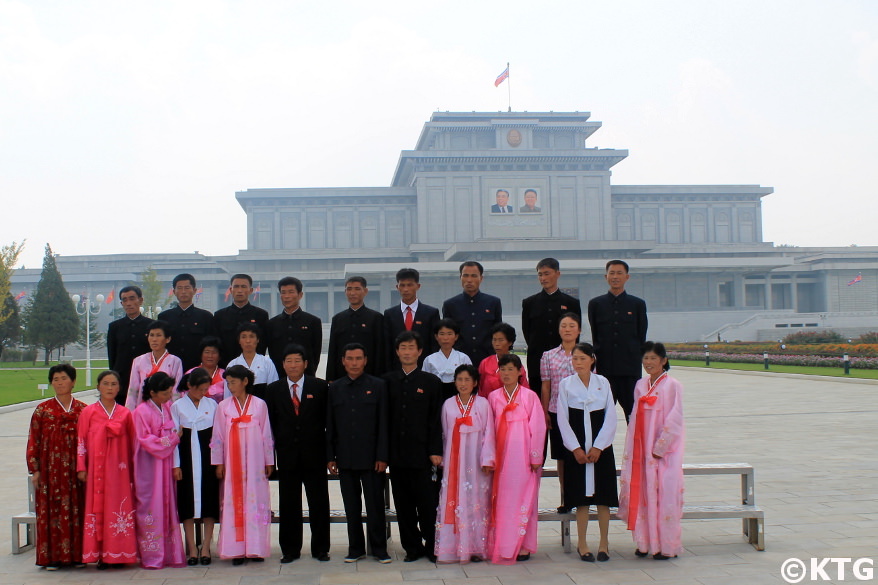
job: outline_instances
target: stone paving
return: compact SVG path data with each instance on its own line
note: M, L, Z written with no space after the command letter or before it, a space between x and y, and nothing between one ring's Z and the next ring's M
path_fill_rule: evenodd
M346 539L343 525L333 525L332 561L319 564L306 553L303 559L281 567L277 547L268 562L237 567L216 558L211 566L150 571L137 568L99 572L92 566L49 573L34 566L34 551L11 556L8 529L0 533L0 585L58 583L65 585L118 582L149 585L212 584L266 585L275 583L316 585L390 584L413 581L412 585L620 584L729 585L745 582L749 585L782 583L781 566L787 558L833 557L856 558L878 556L878 457L873 443L878 437L878 383L803 376L678 368L671 372L684 383L687 430L686 463L751 463L756 469L756 503L766 511L765 552L757 552L741 535L741 520L689 520L683 522L684 554L669 561L634 558L632 541L621 522L611 523L610 562L588 564L562 550L558 523L540 523L540 550L527 562L511 566L495 566L488 563L436 566L425 560L403 564L395 526L390 550L395 562L386 566L369 559L345 565ZM0 516L4 520L27 509L24 454L28 422L33 406L22 409L0 408L0 463L7 471L0 476ZM740 486L737 476L687 477L687 503L738 504ZM557 479L545 479L541 491L541 508L557 506ZM620 428L615 443L619 452L624 441L624 428ZM596 551L596 523L592 523L590 546ZM342 508L337 490L332 495L334 508ZM833 565L828 566L831 582L839 582ZM845 583L856 580L848 565Z

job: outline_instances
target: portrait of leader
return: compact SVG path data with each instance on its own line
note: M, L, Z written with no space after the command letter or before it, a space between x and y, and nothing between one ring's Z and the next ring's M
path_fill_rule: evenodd
M525 189L523 196L524 204L519 209L519 213L541 213L541 207L537 205L538 195L537 191L533 188Z
M510 195L508 190L504 189L498 189L495 195L496 199L496 203L491 206L491 213L496 214L513 213L513 206L509 204Z

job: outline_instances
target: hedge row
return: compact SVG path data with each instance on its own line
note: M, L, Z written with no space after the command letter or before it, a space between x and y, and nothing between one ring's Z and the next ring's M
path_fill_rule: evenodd
M833 356L781 354L768 354L769 364L781 365L823 367L844 368L844 362L843 357ZM764 363L763 354L732 353L710 351L710 362L745 363ZM676 359L690 361L704 361L705 357L703 350L698 352L680 351L668 349L668 356L671 360ZM878 369L878 357L862 357L850 356L851 368L860 369Z

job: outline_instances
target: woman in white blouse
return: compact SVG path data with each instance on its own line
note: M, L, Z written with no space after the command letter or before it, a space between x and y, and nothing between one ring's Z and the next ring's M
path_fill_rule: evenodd
M602 376L593 373L595 359L594 348L588 343L579 343L574 347L571 358L576 374L563 379L559 386L557 415L559 430L566 450L564 483L565 505L577 508L578 551L582 561L595 562L595 556L590 551L586 541L589 507L594 504L597 509L600 534L597 561L608 561L608 532L611 506L619 506L615 465L612 444L616 429L616 410L609 382Z
M421 370L435 375L440 378L443 385L443 401L458 394L454 384L455 369L462 365L472 365L470 358L465 354L453 348L460 336L460 328L455 321L446 318L441 320L434 326L434 335L441 350L426 356Z

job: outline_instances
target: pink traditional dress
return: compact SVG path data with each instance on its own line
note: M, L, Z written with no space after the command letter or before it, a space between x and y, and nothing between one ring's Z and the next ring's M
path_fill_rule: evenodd
M40 472L39 485L35 493L36 533L36 566L68 565L81 563L82 553L83 488L76 476L77 420L86 404L73 398L69 409L65 409L56 397L38 404L32 416L26 454L28 470L31 474Z
M137 563L137 542L135 528L135 515L133 454L135 435L133 416L128 409L114 403L112 411L108 413L100 401L86 407L80 416L78 427L78 458L77 471L87 471L87 479L85 486L85 512L82 562L91 563L101 560L107 563Z
M481 471L484 466L494 466L495 460L494 425L493 414L487 399L474 394L467 405L463 405L458 396L446 399L441 413L444 442L444 472L438 509L435 553L439 563L469 562L472 556L487 557L487 537L490 514L492 486L492 474Z
M160 371L166 373L175 380L174 390L172 394L175 401L182 395L175 390L179 386L182 376L182 360L166 351L157 361L151 351L134 358L132 364L129 387L125 406L133 412L141 402L144 382L150 376Z
M221 486L221 528L218 543L218 554L224 559L241 557L267 558L271 552L270 538L271 516L269 483L265 473L265 467L274 464L273 440L265 402L249 393L242 409L234 395L220 403L215 417L211 442L211 464L225 466L225 477ZM324 449L324 445L314 447Z
M134 415L136 437L134 461L138 547L142 566L146 568L161 568L165 566L185 566L185 560L176 500L176 483L173 478L172 468L175 449L180 440L174 426L170 410L170 402L159 407L151 399L137 406Z
M545 418L539 397L528 389L517 386L510 400L503 387L492 392L488 398L495 420L496 462L492 494L492 520L488 542L491 561L497 564L513 564L522 548L532 553L537 551L538 498L541 470L531 471L531 464L542 464L546 427Z
M223 375L225 370L217 366L213 372L203 366L197 366L196 368L192 368L184 374L188 374L199 367L205 369L211 376L211 384L205 397L212 398L218 405L225 398L224 394L225 390L225 382ZM179 389L181 398L187 389L181 389L183 388Z
M478 395L487 398L492 391L503 386L499 376L498 356L494 354L482 360L478 367L479 377L480 375ZM518 382L523 387L529 387L526 369L522 367Z
M652 554L661 553L668 556L678 555L682 549L681 538L681 523L684 487L682 464L684 448L684 425L682 403L682 385L664 372L652 385L648 376L639 380L634 391L635 406L628 426L622 467L619 517L627 522L638 550Z

